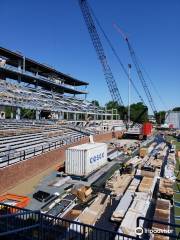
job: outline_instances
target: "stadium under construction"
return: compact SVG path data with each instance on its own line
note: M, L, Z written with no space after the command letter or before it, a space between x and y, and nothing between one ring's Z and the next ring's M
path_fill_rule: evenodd
M127 117L122 120L117 108L100 107L88 100L88 89L89 83L84 79L80 80L64 73L59 70L28 57L18 52L0 46L0 239L5 240L114 240L134 240L138 239L157 240L180 240L180 177L180 147L179 143L180 135L180 115L178 111L170 111L166 113L165 125L157 124L156 119L157 109L135 52L129 40L117 25L114 25L116 29L123 37L127 44L131 59L139 78L152 113L151 118L139 124L139 118L148 110L138 88L121 61L107 36L86 0L79 0L79 5L92 42L103 70L105 80L112 100L120 107L124 107L118 86L112 72L96 27L100 28L118 60L129 82L134 89L144 107L142 111L134 121L131 120L130 103L127 109ZM130 71L131 65L128 65Z

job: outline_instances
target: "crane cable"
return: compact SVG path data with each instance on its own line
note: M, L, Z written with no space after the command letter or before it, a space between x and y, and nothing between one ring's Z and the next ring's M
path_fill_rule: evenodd
M165 102L160 94L151 78L147 71L140 60L138 56L138 60L141 66L149 81L151 85L154 90L154 93L155 91L161 103L165 108L165 109L169 109L168 108Z
M116 48L114 48L112 43L102 27L99 21L95 15L93 10L92 9L90 5L89 7L91 12L98 26L102 32L104 36L112 51L120 65L128 79L129 79L139 98L144 105L146 105L145 102L140 94L133 81L131 77L129 77L129 75L125 67L115 49Z

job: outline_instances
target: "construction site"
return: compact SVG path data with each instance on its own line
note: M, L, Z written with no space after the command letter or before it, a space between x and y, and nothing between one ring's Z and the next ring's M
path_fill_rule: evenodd
M77 0L82 21L89 35L92 44L103 72L112 105L101 106L88 99L90 83L85 79L79 79L47 64L42 63L19 52L0 46L0 239L5 240L120 240L134 240L138 239L153 240L180 240L180 108L170 109L159 114L157 110L157 104L152 95L142 68L131 41L118 24L113 23L113 29L125 42L132 63L126 67L92 9L88 0ZM110 67L102 36L112 51L126 78L128 85L128 106L125 105L117 82ZM141 106L140 110L132 111L133 105L131 101L131 87L139 100L136 106ZM133 66L143 90L143 95L131 73Z

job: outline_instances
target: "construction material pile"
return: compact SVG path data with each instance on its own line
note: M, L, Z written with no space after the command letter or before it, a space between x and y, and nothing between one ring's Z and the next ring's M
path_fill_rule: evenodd
M120 222L124 216L128 209L133 199L134 194L132 192L128 191L126 191L126 192L121 199L117 207L113 213L111 219L113 221Z
M133 177L131 174L126 174L120 175L119 171L116 171L112 177L106 182L106 188L112 191L113 194L120 197L121 196L122 196L126 189Z
M174 174L175 169L176 165L176 158L175 151L171 152L170 152L167 159L167 163L165 167L164 176L166 178L173 180L177 179L176 178Z
M147 213L150 203L150 195L147 193L138 193L136 194L131 206L130 207L123 220L120 226L121 232L125 233L126 234L134 236L136 235L135 233L137 218L141 216L141 217L145 217Z
M156 203L156 207L154 216L154 220L156 220L168 223L170 222L170 201L166 200L158 199ZM152 229L159 231L165 230L169 230L169 226L167 225L162 224L158 223L153 223ZM169 239L169 237L163 236L157 235L159 234L154 234L154 238L152 239L156 240L160 239L167 240Z
M151 158L150 161L150 165L154 167L155 168L161 169L162 163L162 159L157 159Z
M141 158L144 158L148 153L148 148L146 147L142 147L141 149L140 147L140 151L139 154Z
M129 159L126 163L126 165L132 164L134 167L138 166L142 161L142 160L139 156L135 156L135 157Z
M137 188L140 182L140 179L134 178L131 183L127 190L123 196L120 200L120 201L117 207L113 213L111 219L113 221L120 222L124 216L128 209L130 205L133 200L134 195Z
M167 155L168 147L166 146L163 150L159 151L159 153L158 158L161 159L162 159Z
M140 184L138 189L140 193L141 192L150 193L152 194L153 193L157 178L156 175L154 178L148 177L143 177L143 178Z
M82 185L78 185L74 187L71 191L71 193L75 195L76 197L77 195L77 198L83 202L87 201L91 195L92 194L92 190L91 187L86 186Z
M109 202L110 198L109 196L102 193L99 193L97 197L93 203L90 206L85 208L83 212L81 213L77 220L82 223L87 224L94 225L97 220L102 214L107 206L107 205Z
M159 190L160 194L165 196L172 197L173 197L174 192L173 190L173 186L174 182L172 180L164 178L161 178L160 181Z

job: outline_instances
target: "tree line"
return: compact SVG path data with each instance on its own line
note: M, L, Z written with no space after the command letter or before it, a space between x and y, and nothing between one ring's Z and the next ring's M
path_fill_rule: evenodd
M130 120L138 123L143 123L148 121L148 107L141 102L137 102L130 105ZM120 106L117 102L113 101L110 101L106 103L104 109L110 110L115 109L117 109L117 112L120 116L122 120L127 120L128 118L128 107L126 106ZM158 124L164 124L165 122L166 115L166 111L159 111L154 116L157 123ZM100 105L98 101L97 100L93 100L92 103L96 106L100 107ZM173 111L180 111L180 107L176 107L171 110Z
M133 121L139 123L147 122L148 120L148 110L147 106L146 106L141 102L137 102L139 103L134 103L130 105L130 117L131 121ZM117 113L119 114L121 119L123 120L127 120L128 118L128 107L124 106L120 106L117 102L113 101L108 101L110 102L106 103L104 109L111 110L113 109L117 109ZM98 101L97 100L93 100L92 103L97 106L100 107L100 105Z

